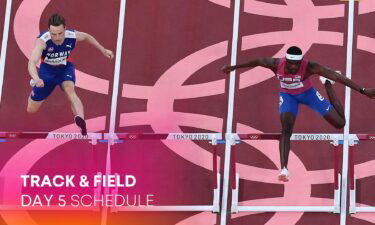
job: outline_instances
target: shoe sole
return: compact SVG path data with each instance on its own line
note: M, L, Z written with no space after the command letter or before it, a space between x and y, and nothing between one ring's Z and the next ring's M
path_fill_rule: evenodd
M326 78L320 78L320 80L323 85L328 81L329 84L333 85L335 82L330 80Z
M279 175L278 178L278 180L284 182L288 182L289 180L287 176L285 175Z
M85 120L80 117L76 116L78 117L75 117L75 122L77 126L81 129L81 134L85 136L87 135L87 132Z

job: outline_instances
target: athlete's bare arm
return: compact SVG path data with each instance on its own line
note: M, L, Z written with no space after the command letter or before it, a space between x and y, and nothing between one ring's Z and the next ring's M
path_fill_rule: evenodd
M369 97L371 98L375 98L375 89L373 88L365 88L357 84L351 80L337 72L329 68L312 61L309 61L307 69L307 72L308 76L315 74L325 77L331 80L336 81L357 91L364 94ZM360 91L363 90L362 92Z
M96 48L106 57L110 59L112 59L114 56L113 52L110 50L106 49L91 35L87 33L83 32L76 31L76 40L79 41L86 41L92 45Z
M37 65L41 57L43 51L46 47L46 43L42 40L38 38L37 38L28 63L28 71L31 77L34 79L36 88L37 87L42 87L45 85L44 84L43 80L39 78L38 72L37 69Z
M231 73L229 72L239 68L247 68L247 67L251 68L259 66L270 69L275 72L276 72L279 60L278 58L256 58L258 59L251 60L247 62L242 64L238 64L233 66L224 66L221 70L226 73Z

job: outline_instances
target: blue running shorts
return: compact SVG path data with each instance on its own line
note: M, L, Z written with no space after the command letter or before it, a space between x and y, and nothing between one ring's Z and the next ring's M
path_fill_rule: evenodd
M68 62L67 65L57 66L53 66L43 63L40 65L39 72L39 76L44 82L44 87L38 87L34 86L31 95L31 99L35 101L41 101L47 98L52 92L57 85L59 85L61 89L62 87L62 83L69 80L74 82L75 84L75 72L74 65L70 62Z
M296 95L280 92L279 95L280 100L279 107L279 113L281 114L286 112L290 112L296 117L298 113L298 108L299 104L303 104L308 106L315 111L319 113L320 113L321 116L324 116L334 107L313 87L300 94Z

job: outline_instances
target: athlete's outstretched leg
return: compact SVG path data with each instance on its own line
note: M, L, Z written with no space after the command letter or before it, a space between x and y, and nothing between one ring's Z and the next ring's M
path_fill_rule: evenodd
M67 80L62 83L62 88L64 91L67 97L71 103L73 113L75 116L74 120L75 120L76 125L80 127L82 135L86 135L87 133L86 124L84 120L84 112L83 105L80 99L77 95L75 91L74 81Z
M34 113L38 111L43 102L44 101L34 101L33 98L32 100L30 95L28 99L27 112L30 113Z
M335 128L340 129L344 127L346 122L345 116L344 109L342 105L338 99L334 91L332 86L333 82L327 79L325 79L321 77L321 80L324 84L329 100L333 107L324 117L329 123L335 127Z
M73 82L71 81L64 81L62 84L62 88L64 91L71 104L73 113L75 116L79 116L82 118L84 118L84 110L83 105L80 99L77 95L75 91L75 87Z
M290 139L293 132L293 129L295 121L295 116L290 112L285 112L280 115L281 122L282 126L281 138L279 143L280 159L281 168L282 170L279 176L279 180L284 182L288 181L288 169L287 171L288 160L290 149Z
M324 86L326 90L327 94L329 98L330 103L331 103L338 113L344 120L345 118L344 109L342 105L337 97L333 88L333 84L331 80L325 79L324 82Z

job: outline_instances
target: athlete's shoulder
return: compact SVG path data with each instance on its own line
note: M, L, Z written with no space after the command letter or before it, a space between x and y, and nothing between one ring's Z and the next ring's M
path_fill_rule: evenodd
M311 60L309 60L305 58L303 59L307 62L308 66L313 67L317 67L321 66L318 62Z
M317 62L311 60L307 60L307 71L313 74L319 74L324 70L324 66L323 66Z
M43 33L42 31L38 37L40 39L44 41L45 42L46 42L51 39L51 36L49 31L44 31Z
M66 29L65 32L65 37L68 38L76 38L76 31L73 29Z

